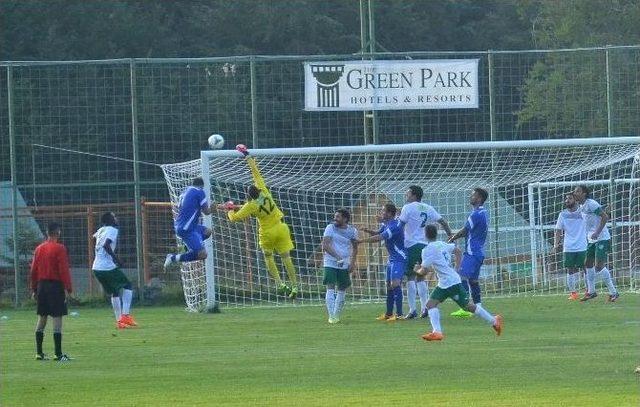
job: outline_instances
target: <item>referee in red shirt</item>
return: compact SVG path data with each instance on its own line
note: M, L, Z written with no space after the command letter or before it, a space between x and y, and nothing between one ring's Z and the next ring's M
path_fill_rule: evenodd
M47 317L51 316L53 320L53 334L55 349L55 355L54 360L61 361L68 361L72 359L62 352L62 317L68 314L66 298L71 295L72 288L67 250L64 245L58 242L61 232L60 224L53 222L48 225L47 233L48 239L36 247L33 258L31 269L31 287L37 302L37 312L38 318L35 332L36 342L36 360L48 360L47 356L43 353L42 346Z

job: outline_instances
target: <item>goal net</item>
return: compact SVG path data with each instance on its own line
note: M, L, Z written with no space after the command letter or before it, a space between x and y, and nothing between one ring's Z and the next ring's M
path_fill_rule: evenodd
M640 137L611 138L463 143L441 143L249 150L256 159L268 186L291 228L296 247L292 254L298 271L300 292L298 304L317 302L324 298L321 240L325 226L330 223L337 208L344 207L352 212L352 224L359 230L378 227L375 217L384 203L393 202L400 208L404 203L404 195L410 185L420 185L424 191L423 201L433 206L455 230L462 228L470 211L469 194L475 186L489 190L489 198L485 205L490 215L490 230L487 242L487 255L481 273L481 287L486 295L560 293L565 290L565 273L562 267L562 254L553 252L554 225L563 205L563 196L579 184L585 184L593 191L592 196L612 214L609 226L613 238L609 264L616 282L621 289L636 288L640 274ZM216 212L204 219L214 232L207 244L207 261L181 264L181 274L188 309L198 310L220 303L227 306L292 304L290 300L277 295L275 285L268 275L258 243L256 219L235 223L227 221L226 212ZM199 160L163 166L174 210L179 196L195 177L203 176L211 202L245 202L245 188L253 182L245 161L236 150L203 151ZM378 301L384 299L386 251L381 244L360 245L348 298L355 302Z

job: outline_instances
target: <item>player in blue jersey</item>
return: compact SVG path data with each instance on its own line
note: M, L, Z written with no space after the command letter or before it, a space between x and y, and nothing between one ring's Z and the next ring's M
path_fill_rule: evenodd
M462 261L459 272L462 278L462 284L467 292L471 291L471 296L474 304L481 304L481 292L479 282L480 270L485 257L485 253L484 249L489 227L488 211L483 206L488 197L488 192L482 188L474 188L470 197L470 204L474 207L466 222L464 227L449 238L449 244L461 237L466 237L466 244ZM461 309L450 315L460 317L469 317L473 314Z
M387 298L386 305L386 312L377 318L379 320L390 321L390 322L402 319L402 303L403 295L401 286L401 282L406 269L407 259L407 252L404 245L404 233L402 225L400 221L396 219L397 207L392 203L388 203L384 205L378 218L382 223L378 231L374 231L366 229L363 230L373 236L357 241L360 243L384 241L389 255L386 270ZM393 314L393 307L395 303L396 309L396 315Z
M167 254L164 265L166 269L172 262L188 262L206 259L207 254L203 244L203 241L211 236L211 230L200 224L201 213L207 215L211 213L211 208L206 196L204 189L204 183L203 179L198 177L193 180L192 185L187 188L180 196L178 206L178 214L174 222L174 226L176 234L184 243L189 248L187 252L180 254Z

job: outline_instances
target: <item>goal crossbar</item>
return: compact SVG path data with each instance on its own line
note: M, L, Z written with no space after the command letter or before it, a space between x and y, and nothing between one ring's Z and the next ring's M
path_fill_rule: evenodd
M452 142L416 143L350 146L311 147L289 148L251 149L251 154L255 156L331 155L338 154L396 153L441 150L494 150L528 148L542 148L607 145L626 145L635 144L640 145L640 137L630 136L626 137L610 137L532 140L504 141ZM234 157L243 156L236 150L205 150L200 153L202 157Z

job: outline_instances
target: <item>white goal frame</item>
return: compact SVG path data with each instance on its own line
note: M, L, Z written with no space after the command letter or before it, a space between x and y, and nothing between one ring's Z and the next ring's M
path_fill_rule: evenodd
M343 155L347 154L413 152L435 150L487 150L516 149L566 147L578 146L582 147L614 145L640 145L640 137L606 137L601 138L583 138L561 139L479 142L472 143L466 142L447 142L346 146L291 148L250 149L251 155L258 158L263 157L309 155ZM205 261L206 297L206 309L213 309L217 306L215 274L215 252L213 239L209 239L204 242L208 255ZM207 198L211 202L211 175L209 171L211 160L224 157L234 157L241 158L242 154L234 150L204 150L200 154L201 174L204 181ZM533 243L539 228L535 223L535 208L530 204L529 209L531 217L530 231ZM543 182L529 184L529 200L533 199L535 188L539 188L545 184ZM207 227L212 228L212 216L204 216L204 222ZM531 243L532 257L537 255L535 244ZM606 183L613 180L598 180L593 182ZM636 156L635 167L640 159ZM534 260L531 265L536 268ZM637 182L636 178L630 182ZM567 183L573 185L576 183Z

